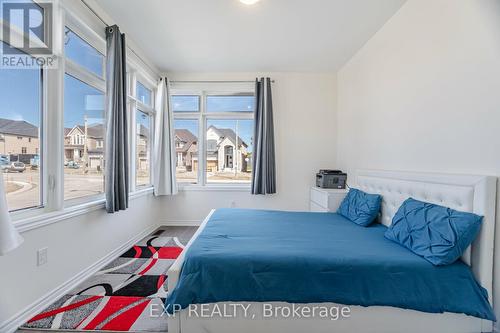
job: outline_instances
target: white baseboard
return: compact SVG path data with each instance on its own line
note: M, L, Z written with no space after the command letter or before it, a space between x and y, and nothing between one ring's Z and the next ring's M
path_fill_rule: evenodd
M200 226L202 222L202 220L160 220L159 225L162 226Z
M27 321L39 313L51 304L97 272L132 246L143 238L150 234L159 227L155 225L148 228L108 254L67 281L52 291L48 293L6 321L0 324L0 333L13 333L22 325Z

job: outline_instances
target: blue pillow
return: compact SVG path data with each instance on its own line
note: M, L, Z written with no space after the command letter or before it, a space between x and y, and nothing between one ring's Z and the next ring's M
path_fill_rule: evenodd
M408 198L400 207L394 217L391 226L385 231L385 237L404 246L416 254L421 256L430 262L435 265L446 265L455 262L463 253L476 237L480 229L482 221L482 217L472 213L461 212L445 207Z
M376 194L369 194L355 188L351 188L336 212L357 224L365 227L371 224L377 217L379 213L381 204L381 196Z

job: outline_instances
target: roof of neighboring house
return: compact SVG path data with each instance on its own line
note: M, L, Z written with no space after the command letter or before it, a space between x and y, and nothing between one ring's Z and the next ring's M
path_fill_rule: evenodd
M23 120L13 120L2 118L0 118L0 133L3 134L32 137L38 137L38 128L34 125Z
M89 137L96 139L103 139L104 137L104 128L103 124L92 124L87 126L87 132ZM65 136L68 136L71 131L76 128L78 128L83 134L85 131L85 129L83 125L77 125L71 128L65 128L64 131Z
M209 129L211 128L219 134L219 136L227 138L234 144L236 144L236 134L232 129L226 128L218 128L214 126L210 126ZM242 145L246 147L248 147L247 143L240 137L238 135L238 142Z
M180 141L185 142L185 143L182 148L176 148L176 152L185 152L190 148L192 144L197 142L197 138L193 133L186 129L175 129L175 135Z

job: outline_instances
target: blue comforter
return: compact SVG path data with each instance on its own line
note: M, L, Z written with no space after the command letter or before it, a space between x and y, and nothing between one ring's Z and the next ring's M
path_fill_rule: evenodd
M309 303L330 302L361 306L383 305L434 313L448 312L463 313L484 319L495 320L487 295L487 291L477 283L470 268L460 260L450 265L437 267L399 245L384 238L385 226L378 224L367 227L361 227L337 214L329 213L289 212L235 209L219 209L211 217L205 228L187 251L178 284L167 299L167 309L172 309L174 304L184 308L191 304L212 303L226 301L250 301L259 302L282 301L292 303Z

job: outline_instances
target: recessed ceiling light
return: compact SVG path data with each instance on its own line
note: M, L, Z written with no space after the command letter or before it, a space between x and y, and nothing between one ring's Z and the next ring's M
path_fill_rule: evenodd
M238 0L242 3L247 5L251 5L255 4L261 0Z

